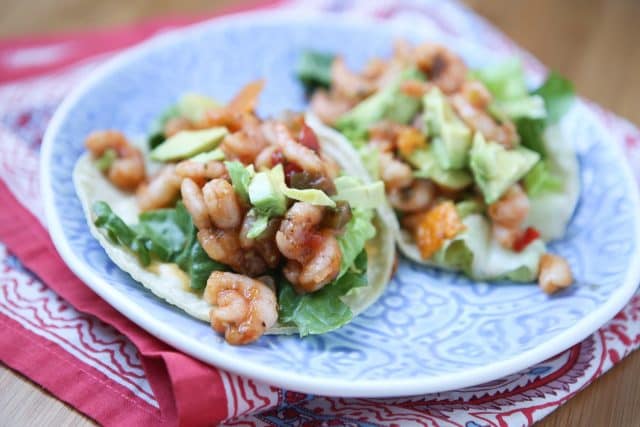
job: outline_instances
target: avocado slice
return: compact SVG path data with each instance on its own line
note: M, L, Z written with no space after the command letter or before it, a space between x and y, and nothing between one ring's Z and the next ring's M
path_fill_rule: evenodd
M248 189L249 200L259 214L271 217L283 215L286 210L286 198L282 190L282 185L284 182L284 175L282 165L278 165L269 171L259 172L254 175L249 184Z
M472 135L471 131L455 114L451 106L438 88L433 88L423 97L424 119L429 134L432 138L432 144L434 148L434 153L441 169L461 169L467 166L468 158L468 153L471 147L472 141Z
M442 187L453 190L461 190L467 187L473 183L473 177L465 170L449 170L442 168L437 160L432 143L428 148L422 148L414 151L405 159L414 167L418 169L414 172L414 176L420 178L426 178L430 179Z
M420 108L420 100L403 94L400 89L402 82L409 80L425 80L424 74L414 68L405 69L392 83L369 97L337 120L336 126L346 137L353 141L365 139L370 126L382 120L389 120L397 123L406 124L413 118Z
M190 158L197 154L215 149L217 146L228 133L225 127L217 127L208 129L192 131L181 131L166 140L150 152L151 159L157 161L164 162Z
M369 209L373 209L385 204L385 189L382 181L377 181L370 183L362 183L360 179L350 176L340 176L335 179L334 183L336 187L337 193L333 198L335 200L342 200L348 202L351 208Z
M487 204L491 204L500 198L507 189L527 174L540 159L540 155L536 152L520 146L509 150L497 143L491 141L487 142L481 133L476 132L470 154L470 167L476 183L480 189Z

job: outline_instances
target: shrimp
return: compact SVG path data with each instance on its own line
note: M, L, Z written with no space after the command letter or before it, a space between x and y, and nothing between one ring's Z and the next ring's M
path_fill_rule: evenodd
M487 109L492 100L492 96L484 84L479 81L466 81L462 86L460 93L465 97L472 106L478 109L485 110Z
M197 234L198 241L204 250L211 259L229 266L235 271L250 276L258 276L262 274L267 270L267 266L264 260L259 256L255 250L243 250L240 244L238 232L237 230L211 228L207 229L200 229Z
M244 131L240 131L227 135L221 143L221 147L227 158L236 159L245 164L249 164L253 163L256 157L266 145L266 141L262 138L250 137L248 133Z
M467 69L463 61L449 50L440 45L430 43L426 43L416 47L414 51L414 56L416 64L422 71L428 74L429 80L437 86L446 94L450 94L456 92L462 85L466 79Z
M403 94L415 98L420 98L430 91L434 86L434 84L430 82L426 82L418 80L410 79L412 80L407 80L401 83L400 88Z
M389 189L402 188L411 185L413 179L411 167L405 163L394 158L393 154L384 152L379 154L379 165L380 177L387 187Z
M488 206L488 214L492 221L507 228L519 228L529 213L530 203L526 194L520 185L517 184L512 186L503 194L499 200Z
M211 228L212 226L205 203L201 188L190 178L187 178L182 181L181 188L182 199L188 212L190 213L194 224L198 230L203 230Z
M193 127L192 123L187 119L183 117L176 117L168 120L164 125L163 132L166 138L168 138L176 134L181 131L188 130L192 129Z
M108 167L106 171L107 178L116 186L121 189L127 191L132 191L138 187L144 180L146 176L144 161L142 154L139 150L131 145L123 134L119 132L110 130L93 132L85 139L85 145L92 155L93 159L101 157L110 150L116 153L116 158Z
M312 254L312 248L308 243L315 230L317 225L322 221L324 211L323 208L306 202L295 202L287 212L276 235L276 242L279 250L286 258L295 260L302 263L306 262Z
M156 209L172 206L180 194L181 179L175 173L175 165L168 164L161 169L149 182L142 185L138 188L136 194L138 205L142 211L146 211Z
M345 98L358 101L369 95L375 90L375 86L367 79L349 70L346 65L343 58L339 56L334 59L334 60L331 66L331 79L332 89L338 94Z
M223 229L232 229L237 227L241 224L242 218L242 212L234 189L228 181L219 178L208 182L202 189L205 204L211 220L216 227Z
M476 107L472 102L484 102L479 100L470 101L462 93L456 93L450 97L451 102L459 117L469 126L474 130L479 132L487 139L498 143L508 148L513 147L517 142L519 138L514 124L509 121L499 124L495 121L487 111Z
M208 180L218 178L225 178L227 175L227 170L223 163L219 161L213 160L206 162L202 162L191 160L184 160L176 165L175 172L180 178L188 178L202 185Z
M210 313L211 325L214 330L224 334L226 340L229 344L238 345L245 344L255 341L277 322L278 314L278 308L275 292L267 285L261 282L242 275L227 272L213 271L209 278L203 295L205 300L214 306Z
M334 125L339 118L350 110L353 105L353 103L345 99L342 99L321 89L314 92L310 100L310 108L320 119L324 123L331 126Z
M264 170L273 168L276 164L281 162L283 158L281 152L280 148L274 145L269 145L262 150L256 157L254 163L257 170Z
M559 256L547 253L546 253L541 256L539 267L539 273L538 282L540 287L545 293L550 294L570 286L573 282L572 274L569 266L566 260Z
M327 229L320 234L321 239L318 246L312 256L306 263L302 265L298 279L294 284L297 288L307 292L313 292L321 288L333 280L339 274L342 255L338 242L332 231Z
M318 154L311 149L303 145L296 142L291 136L287 128L284 125L277 123L274 128L277 146L280 148L285 159L294 163L308 172L323 175L325 174L325 166Z
M432 182L424 179L417 179L412 182L410 186L403 188L395 188L390 191L388 197L391 204L394 208L402 212L411 213L422 211L428 208L435 198L436 189Z

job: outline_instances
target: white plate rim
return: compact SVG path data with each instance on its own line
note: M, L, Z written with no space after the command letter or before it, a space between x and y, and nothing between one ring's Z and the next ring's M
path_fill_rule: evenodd
M65 98L54 114L44 136L41 150L40 183L48 229L56 249L69 268L89 287L118 311L146 331L179 350L207 363L240 375L295 391L330 396L353 397L396 397L454 390L477 385L503 377L527 368L556 355L585 339L618 313L633 295L640 280L640 263L633 264L627 271L623 283L610 297L608 301L570 328L553 337L543 345L502 361L487 366L472 368L459 372L430 378L359 380L343 380L310 376L300 376L266 366L239 360L230 355L208 351L208 347L185 341L179 333L167 329L150 314L139 310L137 305L124 298L104 279L87 268L82 260L75 256L63 232L54 202L54 192L47 181L52 168L51 157L55 136L75 102L113 70L130 60L145 53L151 46L156 47L209 25L223 26L248 25L266 20L287 23L325 16L319 13L270 11L259 11L223 16L184 28L163 33L117 55L100 66ZM635 214L633 234L640 243L640 200L637 190L630 196ZM372 24L370 19L352 16L336 18L341 24L359 26ZM603 130L602 135L620 159L625 159L622 150ZM630 166L624 161L622 168L627 180L635 182ZM636 245L636 251L631 258L640 257L640 245ZM393 24L386 28L393 31ZM600 127L600 122L593 117Z

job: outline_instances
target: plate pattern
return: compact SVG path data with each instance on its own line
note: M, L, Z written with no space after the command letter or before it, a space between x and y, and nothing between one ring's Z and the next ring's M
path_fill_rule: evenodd
M620 166L626 161L609 140L603 127L585 105L579 102L561 123L580 155L582 193L566 237L550 247L570 260L577 282L573 289L551 298L541 293L535 285L474 283L458 275L416 266L404 260L383 297L351 324L333 333L301 339L294 337L264 337L258 343L244 347L230 347L205 325L158 300L113 265L89 233L71 178L74 163L82 152L83 137L94 129L117 128L136 138L143 137L155 117L184 91L201 91L221 100L229 99L238 88L252 79L265 78L267 82L259 110L265 116L284 110L304 108L304 96L293 74L296 57L304 47L344 53L350 64L356 67L372 56L389 54L392 39L387 32L368 27L355 28L320 20L306 23L258 23L251 26L217 25L200 26L178 37L166 38L142 55L135 56L113 68L74 101L53 137L50 157L43 160L51 164L49 182L57 224L74 254L95 276L103 278L119 296L135 303L137 309L153 316L161 324L182 334L186 342L213 355L223 353L258 369L262 366L285 373L306 377L336 378L342 381L431 378L443 378L450 374L500 362L543 345L550 339L570 330L609 300L623 281L637 251L636 224L634 185ZM452 41L453 45L472 65L495 58L494 53Z

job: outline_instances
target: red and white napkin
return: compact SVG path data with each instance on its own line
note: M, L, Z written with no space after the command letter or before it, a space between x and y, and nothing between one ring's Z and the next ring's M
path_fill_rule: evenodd
M54 249L44 225L39 183L39 147L46 125L62 98L87 74L115 52L162 31L195 22L205 18L171 18L108 31L0 41L0 326L0 361L48 389L52 393L103 425L210 425L223 422L229 425L330 425L383 425L476 426L531 425L558 407L640 345L640 293L636 295L614 319L583 342L557 356L521 372L490 383L458 391L392 399L352 399L320 397L287 391L249 380L204 364L155 339L110 307L69 271ZM248 8L319 10L329 14L358 14L446 33L452 37L472 37L495 50L522 55L530 71L542 73L543 67L480 17L454 1L291 1L266 1ZM640 178L640 132L631 124L591 104L622 148Z

